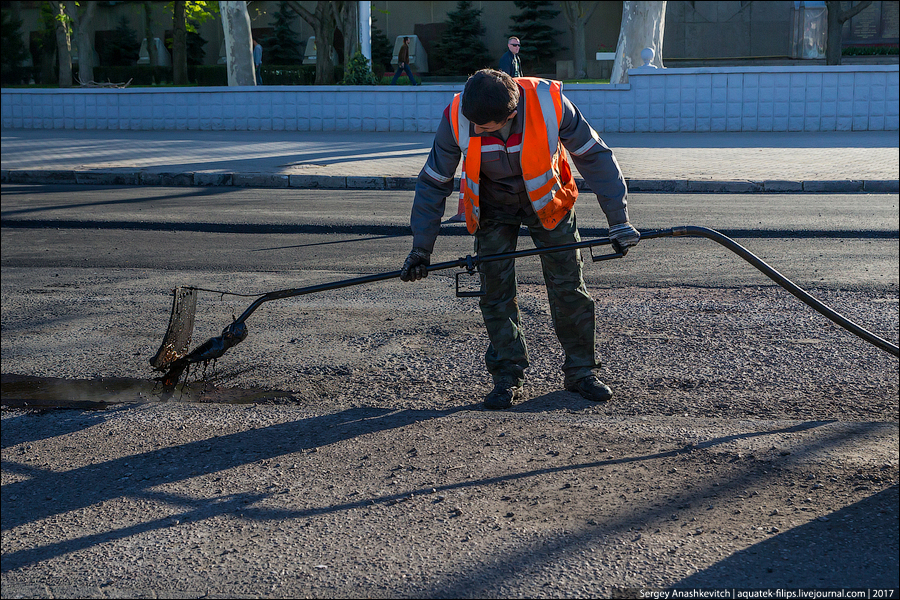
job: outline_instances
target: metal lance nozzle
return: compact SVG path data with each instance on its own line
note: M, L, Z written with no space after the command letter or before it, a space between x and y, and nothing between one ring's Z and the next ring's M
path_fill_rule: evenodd
M222 335L210 339L186 356L173 362L164 376L159 379L163 386L163 397L171 396L181 376L190 363L203 362L217 359L223 355L227 350L246 339L248 332L246 324L241 321L235 321L223 330Z
M203 362L216 359L220 357L229 349L244 340L248 336L248 331L245 323L237 321L225 328L220 336L208 340L184 358L188 363Z

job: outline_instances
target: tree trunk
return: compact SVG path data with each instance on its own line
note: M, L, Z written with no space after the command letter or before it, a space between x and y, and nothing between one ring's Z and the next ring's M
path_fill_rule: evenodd
M345 67L360 46L359 41L359 2L355 0L348 0L341 2L335 2L331 4L335 7L337 25L343 36L344 63ZM340 5L339 9L336 7Z
M144 33L147 44L149 63L152 66L159 66L159 61L157 49L152 29L152 21L151 16L152 6L152 2L145 0L143 3Z
M871 5L871 0L862 1L845 12L842 8L842 2L838 0L826 0L827 16L826 61L826 65L840 65L842 61L842 29L845 22L860 13Z
M586 60L585 55L586 51L585 32L585 25L581 21L576 28L572 31L574 58L574 73L576 78L586 78Z
M59 78L58 85L61 87L71 87L73 82L72 74L71 41L68 25L66 19L66 13L64 3L57 1L51 2L54 16L56 20L56 29L57 53L59 64Z
M172 61L173 63L173 83L176 85L184 85L188 84L187 69L186 42L186 27L185 0L175 0L174 5L173 30ZM223 2L220 4L227 4Z
M332 48L334 41L335 20L331 3L325 0L318 0L315 13L311 13L297 1L286 1L287 5L294 10L313 28L316 42L316 75L315 84L320 85L334 84L334 65L332 59Z
M576 78L586 78L586 44L585 27L600 2L569 1L562 2L563 11L572 35L573 49L574 74Z
M220 1L219 5L225 40L225 45L227 61L228 86L255 86L256 84L252 51L251 30L251 25L246 2L240 1Z
M663 59L662 54L666 5L666 1L637 1L625 0L623 4L622 21L610 83L628 83L628 69L642 66L641 52L645 48L651 48L655 54L651 64L659 68L663 68Z
M841 43L843 22L840 19L840 2L827 2L827 26L826 49L826 65L841 65L842 55Z
M75 35L78 59L78 80L82 83L87 83L94 80L94 47L92 41L93 33L93 20L96 13L97 2L85 2L83 10L79 10L76 1L66 1L66 12L73 21L75 30Z
M55 48L50 48L44 47L41 52L40 59L40 82L44 85L48 85L53 81L54 71L54 65L57 56Z

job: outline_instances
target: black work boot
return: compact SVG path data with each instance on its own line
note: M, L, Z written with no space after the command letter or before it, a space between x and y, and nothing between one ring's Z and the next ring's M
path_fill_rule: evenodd
M612 392L610 388L597 378L596 375L592 374L584 378L574 382L565 381L565 390L580 394L585 399L596 402L605 402L610 400L612 396Z
M516 378L507 377L498 378L492 391L485 397L484 406L486 409L495 410L505 409L511 407L514 401L521 398L523 386Z

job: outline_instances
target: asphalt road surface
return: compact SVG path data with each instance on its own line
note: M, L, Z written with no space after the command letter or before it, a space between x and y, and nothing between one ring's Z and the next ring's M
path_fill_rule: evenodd
M476 298L456 298L450 270L413 284L390 281L270 302L249 319L250 337L209 368L197 366L189 386L169 402L160 402L148 366L167 324L172 287L184 285L255 294L398 269L409 250L409 193L189 188L2 186L2 578L4 597L637 597L670 588L876 588L883 598L898 597L898 359L836 327L724 248L702 238L647 239L621 260L585 265L586 282L596 301L601 376L615 391L613 402L596 405L560 389L561 350L553 332L537 257L519 261L519 303L530 351L525 400L505 412L483 411L479 402L490 387L482 358L486 343ZM898 196L862 194L698 195L636 194L629 199L632 222L642 231L696 224L724 232L837 310L896 345L898 334ZM205 292L198 306L194 344L215 335L252 299ZM104 403L103 410L39 410L7 407L26 392ZM443 225L433 260L452 260L472 252L462 225ZM583 237L604 237L607 223L587 194L576 207Z
M408 223L412 192L327 191L227 188L152 188L37 186L7 185L3 187L4 267L148 268L172 271L262 272L327 269L357 273L397 271L412 246ZM629 200L631 220L642 231L689 225L708 227L729 235L801 286L897 288L898 196L890 195L837 194L717 195L634 194ZM586 278L597 285L753 285L764 281L758 273L715 243L700 239L649 240L624 260L587 267ZM432 261L453 260L472 252L471 239L461 224L444 225ZM605 236L607 224L596 202L586 193L576 207L583 239ZM540 283L538 259L520 260L520 280ZM526 234L520 248L532 247ZM284 287L295 287L295 282L285 281Z

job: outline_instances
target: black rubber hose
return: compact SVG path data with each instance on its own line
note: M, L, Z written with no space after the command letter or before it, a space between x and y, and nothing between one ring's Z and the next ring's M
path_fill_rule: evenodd
M874 345L896 356L900 356L898 347L863 328L838 313L806 292L738 243L715 230L696 226L684 226L663 230L641 232L641 240L667 237L690 236L703 237L713 240L735 253L803 302L841 327ZM162 379L166 391L172 390L188 364L218 358L229 348L247 337L244 322L260 305L268 301L400 277L400 270L312 286L270 292L257 298L219 337L211 339L188 355L172 362L167 373ZM609 237L546 248L537 248L481 257L468 257L428 266L428 272L457 267L473 268L481 263L604 245L615 245ZM623 257L624 253L618 252L593 259L602 260Z
M741 257L779 285L806 304L841 327L874 345L900 358L900 348L886 340L876 335L843 316L812 296L745 248L730 238L714 230L703 227L693 226L683 226L665 230L641 232L641 240L665 237L690 236L703 237L710 239L722 245Z

